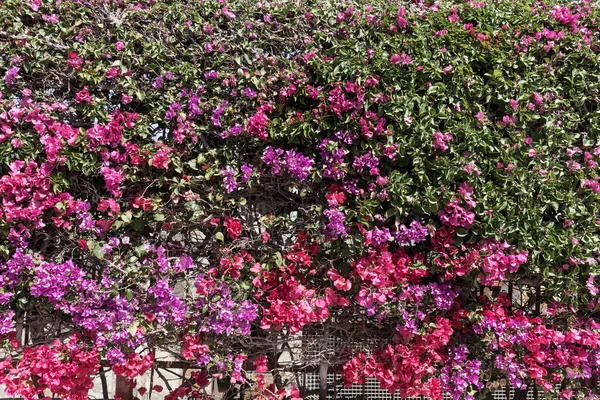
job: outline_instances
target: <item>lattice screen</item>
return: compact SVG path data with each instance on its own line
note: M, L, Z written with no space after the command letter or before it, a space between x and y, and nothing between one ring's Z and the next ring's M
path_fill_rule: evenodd
M330 373L327 379L330 392L328 399L337 400L350 400L363 398L366 400L400 400L401 398L397 393L393 395L386 390L380 389L379 383L376 379L372 378L367 379L366 385L354 385L346 389L342 384L337 385L337 388L333 388L335 380L341 381L341 375ZM317 390L319 387L319 377L317 373L306 374L306 389L311 390ZM507 396L505 388L493 391L493 400L506 400ZM529 390L527 394L527 400L534 400L533 390ZM304 400L318 400L318 395L306 396ZM514 388L510 388L509 399L514 398ZM410 400L423 400L420 398L407 398ZM444 400L449 400L450 396L444 395ZM539 398L543 398L542 393L540 393Z

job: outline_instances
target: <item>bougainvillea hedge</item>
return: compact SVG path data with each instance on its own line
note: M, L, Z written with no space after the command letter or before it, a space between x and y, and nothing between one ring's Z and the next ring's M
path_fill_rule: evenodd
M435 2L300 0L296 1L72 0L3 0L0 4L0 254L0 331L7 356L0 365L0 381L8 394L33 399L48 396L84 400L103 361L117 374L134 380L154 366L154 349L166 348L198 370L167 398L208 398L201 389L213 378L230 387L229 394L251 386L256 399L299 398L301 389L281 383L268 387L263 373L279 370L272 346L255 338L282 337L325 326L342 326L358 338L387 338L387 342L369 347L355 340L337 355L346 385L376 377L382 388L408 396L474 398L502 382L571 397L596 398L585 384L600 375L599 267L600 57L600 12L593 2L475 1ZM516 301L515 287L534 287L526 302ZM134 393L141 398L164 388L138 386Z

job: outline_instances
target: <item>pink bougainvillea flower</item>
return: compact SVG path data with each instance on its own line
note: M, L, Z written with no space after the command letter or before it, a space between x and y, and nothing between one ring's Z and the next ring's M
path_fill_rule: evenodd
M50 14L52 15L42 15L42 19L47 22L55 24L56 23L59 21L59 17L55 14Z
M115 67L110 67L106 72L106 78L109 79L113 79L119 76L121 73L120 69L119 69Z
M168 169L169 163L168 153L164 150L161 150L155 154L152 159L152 165L157 168L162 169Z
M86 102L84 103L92 104L92 98L88 90L87 86L80 91L76 94L75 101L77 103L81 103Z

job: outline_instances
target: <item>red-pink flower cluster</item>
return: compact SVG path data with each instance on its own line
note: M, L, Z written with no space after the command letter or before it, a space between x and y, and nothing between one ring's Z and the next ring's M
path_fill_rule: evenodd
M123 363L116 364L112 366L112 369L115 374L127 377L130 379L133 379L137 377L142 375L151 368L154 363L154 355L150 353L142 357L139 353L131 353L127 356L127 360Z
M344 365L342 374L346 385L366 383L366 378L375 377L380 383L382 388L387 389L392 393L398 391L401 397L417 397L421 395L437 400L442 399L442 391L439 383L439 379L433 376L435 369L434 365L445 360L446 347L453 332L449 320L438 316L430 329L424 335L397 335L395 342L384 347L375 349L372 354L358 353L354 358Z
M516 273L521 265L526 264L528 257L528 251L524 250L518 251L507 243L493 240L480 242L470 246L457 247L454 243L455 231L449 228L444 227L436 231L432 238L432 246L439 255L433 260L433 264L445 270L444 280L448 280L465 275L474 270L480 271L478 278L481 284L489 286L495 286L504 283L507 273Z
M13 396L21 396L27 399L45 398L47 392L68 400L83 400L88 399L88 392L93 386L92 375L97 373L99 368L99 354L96 348L89 348L79 340L78 335L73 335L65 343L55 340L52 346L42 345L24 348L20 360L14 361L9 357L0 363L0 382L4 387L7 394Z
M296 278L290 277L271 289L266 299L269 303L269 307L264 309L263 316L261 323L261 328L266 329L273 328L280 331L283 326L289 326L290 333L297 333L307 324L326 320L330 316L329 307L332 306L347 304L330 288L325 289L325 296L318 296L316 289L309 289L305 286L297 282Z
M10 164L10 170L8 174L0 177L0 191L3 195L2 204L3 218L8 222L21 220L34 222L35 226L39 227L44 226L40 219L46 210L52 209L57 202L62 198L52 192L50 177L53 170L51 163L46 163L39 165L34 161L27 162L19 160Z
M477 205L473 199L473 188L464 182L460 187L457 193L461 196L456 196L452 201L448 202L444 208L439 211L439 217L441 222L445 225L452 227L469 229L475 220L475 213L471 210Z
M355 278L360 278L361 286L355 298L358 303L367 309L368 315L373 315L378 307L386 303L388 299L394 296L394 287L399 284L406 283L418 283L421 279L429 274L423 255L419 254L410 257L402 248L392 253L388 251L387 245L383 245L369 251L369 255L360 258L351 264L353 268L351 276Z

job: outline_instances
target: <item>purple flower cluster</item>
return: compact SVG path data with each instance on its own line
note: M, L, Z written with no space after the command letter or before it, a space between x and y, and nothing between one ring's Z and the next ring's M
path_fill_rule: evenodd
M483 321L478 322L473 325L473 330L476 334L481 335L483 334L485 330L493 331L495 335L502 335L504 332L504 325L498 319L492 318L488 318L484 315Z
M318 148L324 164L322 170L324 178L328 178L340 180L344 178L346 173L344 169L344 163L345 161L344 156L347 151L343 148L338 146L338 143L330 139L325 139L319 144Z
M506 372L510 384L516 388L522 389L526 389L527 385L523 381L521 377L526 375L526 368L518 363L514 358L506 357L501 354L497 354L495 359L494 366Z
M5 335L9 333L15 329L14 317L15 315L14 310L8 309L0 313L0 335Z
M427 318L427 314L419 310L415 311L408 311L402 307L400 307L400 311L402 315L402 319L404 320L404 324L398 324L396 327L397 329L402 328L408 333L414 334L418 334L419 327L423 325L423 321ZM421 295L425 294L424 293L424 287L420 287ZM420 290L417 288L417 292Z
M220 133L220 137L224 139L225 139L231 136L236 136L240 135L243 131L244 129L242 125L238 124L231 126L228 131L224 131Z
M159 268L159 272L163 273L167 272L167 271L169 267L169 263L166 254L166 252L163 246L159 246L156 250L156 264L157 264Z
M221 127L221 123L220 121L223 113L228 104L228 102L227 101L223 101L213 112L211 119L212 124L217 127Z
M23 278L25 269L34 271L33 281L30 291L34 297L47 299L56 309L70 315L75 326L87 332L96 332L96 345L103 346L108 342L113 344L134 347L144 344L149 336L141 331L132 328L141 318L161 326L166 324L179 325L185 323L187 309L182 299L176 295L167 278L158 279L143 291L148 295L133 295L132 291L124 289L119 282L109 277L106 271L99 283L94 279L86 279L85 273L70 260L60 264L43 262L36 266L31 256L16 251L14 256L0 270L4 289L20 284L15 278L16 274ZM156 273L179 273L193 267L193 260L188 255L183 255L174 261L170 262L163 247L148 246L147 251L156 250L156 257L138 264L148 266L157 265ZM103 248L109 256L113 248L122 243L129 243L128 238L120 239L112 237ZM6 321L0 321L0 331L11 326L9 315L4 314ZM111 356L112 361L120 359L115 351Z
M362 107L362 103L356 102L356 104L346 98L344 91L340 88L335 88L329 92L328 100L330 104L330 109L340 117L344 113L350 110L355 106L357 109Z
M246 164L242 164L241 169L242 174L241 181L243 183L247 183L250 179L254 171L254 168L250 165Z
M344 180L342 185L345 192L356 196L360 195L360 190L358 186L358 178L349 178L351 179Z
M106 342L106 336L111 336L111 341L115 341L118 326L121 326L125 335L121 343L128 345L136 345L140 343L128 341L129 337L126 328L132 325L135 320L133 314L137 306L137 300L130 302L120 294L115 296L113 294L119 287L116 282L104 277L100 284L88 279L82 279L83 274L79 268L68 262L69 268L74 271L68 273L62 272L58 278L63 280L61 284L42 278L47 275L49 271L62 271L64 267L45 269L36 268L36 273L40 273L41 277L36 276L33 281L38 283L32 287L32 294L37 293L36 297L43 296L54 302L56 307L66 313L71 315L75 325L87 331L93 331L99 334L97 340L101 343ZM54 295L49 288L58 289L58 293ZM76 296L68 296L69 292L78 294Z
M4 264L0 263L0 282L3 288L13 289L18 285L22 283L24 269L31 271L34 269L34 261L32 256L24 254L21 249L17 249L11 258Z
M308 177L312 171L312 166L315 161L301 154L302 153L297 153L293 150L287 150L285 156L285 163L287 166L288 171L290 175L302 181Z
M405 311L403 316L404 322L404 324L398 326L404 328L407 332L412 334L416 334L418 333L418 329L416 321L410 317L410 315L406 312Z
M450 285L445 283L439 284L434 282L428 285L435 304L436 308L440 310L449 310L453 307L455 299L458 297L458 293L452 289Z
M170 270L176 273L184 272L186 270L193 267L193 259L187 255L183 255L177 259L174 263L169 262L164 247L161 245L156 248L156 257L155 261L158 266L158 271L161 273L166 273Z
M216 71L211 71L204 73L204 78L208 80L212 80L218 78L218 72Z
M357 135L350 131L344 131L340 130L335 132L334 135L340 142L344 143L349 145L353 143L354 140L358 138L358 135Z
M328 209L324 211L324 215L329 219L329 223L325 227L324 233L328 241L329 240L335 240L339 238L343 238L348 235L347 228L345 224L346 215L341 211L336 209Z
M353 167L357 172L362 173L364 168L368 168L370 173L376 175L378 175L375 173L380 161L378 157L376 157L371 151L361 156L355 156L353 163Z
M178 112L182 111L182 105L178 103L172 103L166 113L164 119L168 121L169 121L176 117Z
M9 233L7 237L8 241L15 247L22 248L27 248L29 244L28 241L31 237L31 234L28 228L24 224L19 224L18 226L10 228Z
M311 173L314 162L311 158L305 156L292 150L285 151L282 149L269 146L264 150L262 158L263 162L272 168L271 175L280 176L287 172L293 177L301 181L305 180Z
M176 325L182 324L185 320L186 308L183 302L173 291L169 284L169 278L164 278L159 280L147 290L153 296L155 301L153 305L144 305L144 312L150 313L156 318L158 325L162 325L169 323Z
M211 288L207 296L199 298L197 304L198 308L204 311L200 323L199 332L209 332L228 335L236 334L246 336L250 335L251 328L251 324L258 316L258 306L250 301L246 300L239 301L233 297L230 287L223 282L217 287Z
M204 111L200 108L199 103L199 97L196 93L190 97L190 99L188 107L188 119L193 119L197 117L195 116L202 115L203 115Z
M253 98L257 97L257 92L250 88L245 88L243 91L243 96L250 98Z
M119 349L117 348L111 348L106 354L106 358L112 366L113 365L123 363L126 361L124 353Z
M428 234L427 228L417 221L413 220L408 227L403 224L399 226L394 234L398 244L402 246L414 245L421 242L425 241Z
M452 288L451 284L431 282L426 285L412 284L407 284L402 287L402 293L399 297L399 300L406 301L410 306L424 309L425 302L431 305L428 307L446 311L452 309L454 303L458 296L458 292ZM419 314L421 311L418 310L413 312Z
M152 84L152 87L155 89L160 89L163 85L163 83L164 81L162 76L157 76L159 77L155 78Z
M375 227L366 233L366 243L376 246L386 243L388 241L392 240L392 236L389 229L385 227L381 229L377 227Z
M235 177L235 170L232 168L228 166L229 167L226 167L221 170L221 174L223 178L223 185L227 193L231 193L237 189L237 183Z
M440 376L440 383L443 389L449 393L453 400L458 400L464 397L465 400L470 400L474 399L473 394L466 391L471 387L480 391L483 387L483 383L480 380L480 375L481 361L477 360L467 360L467 355L470 353L464 344L459 347L455 347L449 351L449 357L446 363L442 368Z
M9 69L5 73L4 77L4 81L6 85L13 85L16 81L16 79L21 68L17 67L13 67Z
M73 318L73 322L78 326L88 330L109 334L116 329L119 324L126 326L134 322L133 312L136 302L130 303L125 297L117 296L110 298L104 290L92 281L86 280L82 285L83 292L81 298L78 302L69 305L68 310Z
M427 290L427 286L414 284L415 285L407 285L403 287L403 291L408 294L410 294L411 303L413 303L416 307L421 305Z
M99 234L99 229L96 224L96 220L94 220L90 212L91 206L88 202L82 201L76 201L76 214L79 219L79 223L78 228L81 231L91 231Z
M125 293L113 294L119 291L124 292L116 281L105 277L99 283L88 279L83 280L80 284L74 284L72 289L77 291L77 299L68 303L66 299L62 300L64 304L61 308L64 312L70 314L75 325L87 331L98 333L96 340L97 344L103 346L107 340L112 343L125 345L130 347L137 346L145 342L138 332L129 333L127 329L135 324L135 313L139 306L139 301L136 297L128 300Z
M81 282L85 276L84 272L70 260L60 264L44 262L35 268L35 276L30 291L33 297L46 297L52 303L56 305L60 305L64 297L67 293L72 282Z

